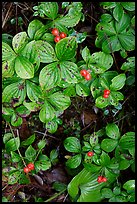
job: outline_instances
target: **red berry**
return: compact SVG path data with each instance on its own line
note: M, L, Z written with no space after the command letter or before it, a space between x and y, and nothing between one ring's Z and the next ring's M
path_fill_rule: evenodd
M56 43L60 41L60 36L56 36L54 39L54 40Z
M66 33L62 32L60 34L60 38L64 38L68 35Z
M103 94L103 96L104 98L108 98L108 94Z
M58 36L59 34L59 32L57 28L53 28L51 33L55 36Z
M28 167L24 167L24 169L23 169L25 173L27 173L31 171Z
M106 176L105 178L104 176L102 179L102 182L106 182L107 180Z
M29 163L27 166L30 170L34 170L34 168L35 168L33 163Z
M101 183L103 178L102 176L98 176L98 180L97 178L98 183Z
M87 70L81 70L80 72L81 76L84 76L84 78L87 74L88 73Z
M89 74L87 71L87 75L85 77L86 80L90 80L91 78L90 72Z
M91 152L89 152L86 154L90 157L94 155L94 153L90 151Z
M104 94L110 95L108 94L110 94L110 90L106 89L104 90Z

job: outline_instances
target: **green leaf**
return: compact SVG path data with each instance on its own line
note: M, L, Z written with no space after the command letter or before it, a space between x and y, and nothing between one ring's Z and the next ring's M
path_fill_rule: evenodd
M130 23L130 18L128 14L124 13L123 14L119 22L115 22L115 25L117 33L120 33L129 27Z
M93 53L90 58L89 63L90 68L96 73L99 74L104 72L109 69L112 65L113 63L113 59L111 55L109 54L108 54L101 52L95 52L97 53Z
M121 192L121 188L119 186L115 186L117 187L114 187L113 192L115 195L119 195Z
M121 138L119 142L120 147L123 149L127 149L127 150L132 147L135 147L135 132L128 132L124 134Z
M113 123L108 123L110 124L107 124L106 128L106 132L107 136L113 139L117 139L121 136L120 135L119 129L117 125Z
M119 175L119 172L118 174L114 173L111 173L113 172L107 169L109 168L105 168L105 173L104 171L105 176L108 180L109 184L114 183L115 180L116 182L116 180Z
M65 95L61 92L57 92L53 94L48 97L48 100L52 105L53 106L58 110L64 110L68 108L70 106L71 102L70 97L69 97Z
M67 160L66 165L68 167L73 169L78 167L80 165L82 158L81 154L76 154L78 155L73 156L69 159Z
M103 96L99 96L95 101L95 103L96 107L100 108L104 108L109 105L109 98L103 98Z
M135 180L128 180L128 181L124 183L123 188L128 191L135 191Z
M90 51L87 47L87 45L82 51L82 57L87 64L90 56Z
M44 25L38 30L37 30L34 36L34 40L36 40L36 41L42 38L43 34L46 32L47 28L47 27L48 26Z
M53 20L57 17L58 11L58 3L56 2L40 2L42 3L38 6L40 10L43 10L44 14L48 17Z
M121 68L122 69L120 70L131 71L132 74L135 74L135 57L130 57L126 59L127 61L122 64Z
M97 145L98 143L98 135L93 133L90 137L90 145L93 147Z
M17 115L18 115L22 117L26 117L30 115L31 111L30 111L23 105L22 105L16 108L16 110Z
M119 41L121 45L125 50L130 51L135 49L135 36L131 33L128 32L124 33L118 34Z
M26 44L28 40L27 33L25 32L21 32L17 33L13 38L12 43L13 48L16 53L19 53L21 50Z
M104 151L108 152L112 152L116 147L118 145L118 141L113 139L103 139L101 143L101 147Z
M78 82L79 72L77 65L75 63L67 61L63 61L65 62L62 62L59 64L61 73L61 78L66 82L71 83L73 84Z
M39 113L39 117L41 121L41 122L45 123L51 121L55 116L55 111L53 107L52 107L48 101L45 101L44 104L43 104L41 109Z
M32 144L35 140L35 134L32 135L25 140L21 142L21 146L28 146Z
M34 76L34 67L32 63L26 58L22 56L18 56L15 61L15 70L17 74L20 78L27 79L33 78Z
M108 166L110 163L110 158L108 154L103 151L102 150L102 154L100 156L100 164L103 166Z
M61 76L60 71L58 67L59 66L57 62L56 62L49 64L43 68L40 72L39 76L39 80L40 86L43 88L41 89L48 90L56 86L57 86L57 85L60 81L61 80Z
M17 162L21 161L21 156L20 158L19 154L15 153L16 152L11 151L11 158L12 162Z
M100 5L102 5L104 9L111 9L115 7L117 3L118 2L101 2Z
M6 142L5 147L7 152L14 151L16 151L20 146L20 138L18 137L14 138L16 139L13 138L7 141L9 142Z
M122 6L121 7L120 3L117 3L114 9L113 10L113 15L116 20L116 21L120 21L122 17L124 12Z
M63 39L62 39L56 44L55 49L57 57L60 61L70 60L71 59L76 55L76 51L77 45L75 37L67 37Z
M35 19L29 23L28 30L28 34L31 39L33 39L36 32L37 31L43 26L43 23L37 19Z
M38 159L39 160L35 162L35 167L37 172L41 170L45 171L51 168L51 163L48 157L47 156L42 154L43 155L39 155Z
M135 2L120 2L123 7L127 10L130 11L134 11L135 9Z
M55 133L57 131L58 125L56 121L49 121L51 122L47 122L46 125L46 129L47 129L49 133Z
M7 43L3 42L2 43L2 61L10 60L14 60L16 58L16 54L15 53L12 49Z
M123 100L124 99L124 95L120 92L116 91L117 92L112 91L110 95L110 103L113 105L119 101L119 100Z
M98 173L92 173L87 170L85 168L75 176L68 185L68 192L71 197L75 200L76 200L75 198L77 197L77 202L100 202L102 199L100 192L100 190L104 185L104 183L100 183L100 185L97 181ZM80 191L80 195L79 193Z
M107 23L108 22L112 21L113 18L112 15L111 15L107 13L103 14L101 16L101 23L102 21Z
M21 125L23 120L21 120L23 119L16 114L13 114L11 117L11 125L14 126L20 126Z
M65 190L66 188L66 184L58 182L59 181L55 181L53 184L53 188L57 191L60 191L58 192Z
M119 163L119 170L123 170L127 169L130 165L130 161L126 159L122 159Z
M33 41L29 42L21 51L21 55L28 59L33 65L35 63L39 60L38 55L37 48L36 47L34 39Z
M57 61L56 55L54 50L52 46L47 42L45 41L39 40L35 42L35 46L38 53L38 57L40 58L40 62L44 63L48 63L52 62Z
M76 96L76 91L74 85L69 85L63 92L64 94L70 97L72 97ZM76 83L76 85L77 85L77 84Z
M39 149L43 149L45 147L46 143L46 141L44 140L40 140L38 143L38 147Z
M19 179L21 174L20 171L14 171L11 173L10 174L8 177L8 184L12 185L18 182Z
M13 83L5 87L4 91L3 89L2 98L2 102L5 103L3 102L7 102L11 103L13 99L17 99L19 101L13 104L15 105L13 105L14 107L21 104L25 99L26 95L26 91L23 82L22 84L22 79L21 81ZM19 88L22 87L21 89Z
M56 21L53 21L51 25L52 28L56 28L60 31L58 32L63 32L67 34L68 32L68 31L67 27L61 24L59 20L60 19L56 19ZM54 40L53 38L53 40L52 43Z
M106 53L112 53L116 51L119 51L121 49L121 45L117 36L115 35L113 36L111 36L103 41L102 46L102 51Z
M58 153L57 149L53 149L50 153L50 161L53 163L51 164L56 164L58 160Z
M105 188L101 189L101 191L102 197L107 198L111 198L113 195L113 193L111 189L109 188Z
M23 171L20 175L20 177L18 183L21 184L26 184L24 185L29 184L30 184L30 180L29 179Z
M32 112L38 111L40 109L40 105L35 102L28 102L28 103L24 101L23 104L26 108Z
M42 94L42 92L40 86L39 86L32 82L28 80L26 80L27 95L29 99L33 102L37 102Z
M60 23L65 26L69 28L72 27L76 26L79 22L81 18L81 13L78 13L74 15L70 15L68 14L63 17L59 19L58 18L59 23Z
M41 40L46 41L50 43L50 42L54 42L54 37L56 36L54 36L50 33L45 33L41 38Z
M126 80L126 85L129 85L130 86L134 84L135 82L135 76L133 75L129 76L128 76Z
M4 78L12 77L14 73L14 66L15 60L10 60L8 61L3 61L2 64L2 76L3 78L6 77Z
M26 150L25 153L25 157L30 161L34 161L34 160L36 156L36 151L32 146L31 144Z
M82 96L82 97L85 96L85 97L90 95L90 90L86 83L77 83L76 86L76 91L77 95Z
M6 144L10 139L11 138L13 137L12 133L8 132L10 133L5 133L3 137L3 143Z
M100 89L100 80L101 79L97 78L91 83L91 88L90 86L91 92L93 97L96 98L100 96L102 92L102 96L103 94L103 93ZM102 99L101 98L101 100L102 100Z
M8 44L10 46L12 46L12 42L13 36L9 34L5 33L3 33L2 36L2 42L4 42Z
M89 163L84 162L83 164L86 170L87 170L93 173L98 172L99 172L102 167L95 164Z
M122 89L125 84L126 79L126 75L122 73L123 74L120 74L112 79L111 82L112 80L112 84L110 85L110 89L115 90L113 91Z
M104 34L105 38L108 36L112 36L116 34L115 25L114 24L114 20L112 20L112 21L108 23L107 21L107 23L105 22L98 23L95 30L97 31L99 35L102 34Z
M81 151L81 147L79 139L78 139L74 137L69 137L65 139L64 142L64 146L67 151L71 152L80 153Z

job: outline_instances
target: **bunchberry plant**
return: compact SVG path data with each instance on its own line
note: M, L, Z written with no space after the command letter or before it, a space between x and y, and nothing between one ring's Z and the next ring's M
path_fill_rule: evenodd
M57 131L60 124L64 129L63 135L68 135L62 142L64 146L64 156L66 169L71 172L74 176L67 186L56 183L53 186L54 189L61 189L59 193L67 190L72 202L100 202L106 200L109 202L134 202L135 198L135 180L130 180L121 182L121 173L129 168L135 173L135 131L125 131L122 124L120 127L119 122L121 116L124 112L123 106L126 100L126 92L130 86L134 88L135 82L135 58L133 52L135 48L135 2L100 2L103 12L95 27L96 35L94 45L97 49L94 52L86 42L86 38L90 36L86 32L78 31L79 22L84 22L86 15L83 11L83 2L62 2L59 10L58 2L38 2L38 5L33 7L34 11L34 18L29 24L26 31L19 32L14 36L2 34L2 115L6 125L10 130L3 132L2 173L7 180L8 185L13 185L17 183L25 185L31 183L30 176L36 176L41 170L46 171L57 164L59 160L57 149L52 149L48 155L46 149L47 142L46 137L47 133L53 134ZM95 122L88 135L82 132L92 125L90 123L82 129L78 121L74 122L74 127L64 124L63 115L72 104L74 99L83 101L89 99L88 105L104 116L101 122L102 127L98 131ZM46 130L42 139L36 138L35 133L26 138L22 140L18 131L25 119L32 116L36 116ZM111 115L113 120L118 114L118 125L116 120L105 123L105 116ZM120 66L117 66L117 62L115 53L120 54ZM89 107L77 107L78 113ZM58 12L62 8L62 14ZM4 196L2 200L6 200ZM51 201L50 199L44 202ZM38 201L41 199L34 199Z

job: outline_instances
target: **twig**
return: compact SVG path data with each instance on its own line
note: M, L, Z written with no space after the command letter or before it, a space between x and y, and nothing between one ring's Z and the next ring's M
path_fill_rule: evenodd
M49 137L50 137L56 140L60 140L59 139L51 135L47 134L45 135ZM44 135L46 134L39 131L33 131L38 133Z
M68 192L63 200L64 203L68 195Z
M136 112L134 111L132 112L127 114L118 120L114 121L114 123L116 123L125 118L129 115L134 114Z
M8 19L9 18L8 15L12 6L12 3L11 3L5 17L2 25L2 29L3 29L6 23L6 22Z

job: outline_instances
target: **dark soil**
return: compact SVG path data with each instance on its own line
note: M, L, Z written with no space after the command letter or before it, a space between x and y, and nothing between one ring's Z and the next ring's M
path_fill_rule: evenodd
M21 193L24 193L27 200L26 202L36 202L36 199L41 198L45 200L53 196L56 192L52 186L53 182L58 181L63 183L68 184L77 171L73 171L70 173L65 167L65 162L66 160L64 156L69 153L63 148L63 140L69 136L79 134L82 138L84 134L91 133L94 131L97 131L104 126L109 122L117 121L120 128L121 134L123 134L128 131L135 131L135 109L134 111L135 103L135 88L131 87L125 86L123 92L125 97L125 101L122 111L119 111L115 118L111 113L107 116L104 115L102 110L98 110L95 114L94 107L94 101L91 96L86 98L78 97L72 98L72 104L60 117L63 121L63 125L60 125L56 133L47 135L47 143L45 152L48 157L51 149L57 149L59 156L59 162L48 171L42 171L38 173L38 178L31 177L31 184L27 185L23 185L15 184L7 187L3 192L3 196L9 197L10 200L14 202L22 202L22 198ZM35 2L2 2L2 33L7 33L13 36L17 33L21 31L26 31L30 21L34 20L32 7L38 4ZM91 52L92 53L99 50L94 44L96 36L95 28L100 18L101 14L105 12L100 6L98 2L83 2L83 12L85 16L85 21L78 24L75 29L82 32L85 31L90 35L80 46L79 49L88 46ZM23 120L23 123L19 131L21 140L24 140L36 131L37 141L42 138L42 134L37 132L45 133L45 129L43 125L39 120L37 115L31 114L30 116ZM54 199L50 202L69 202L69 198L66 192ZM115 57L119 68L123 62L118 59L121 59L120 55L116 51ZM22 26L18 25L18 17L22 17L23 22ZM11 24L11 19L15 18L15 24ZM3 128L8 132L5 125L3 120ZM59 12L63 12L60 5ZM107 108L111 111L112 107ZM43 181L43 185L41 185L41 180ZM3 182L4 187L6 182ZM83 119L83 113L84 115L84 122ZM77 57L79 58L79 52Z

